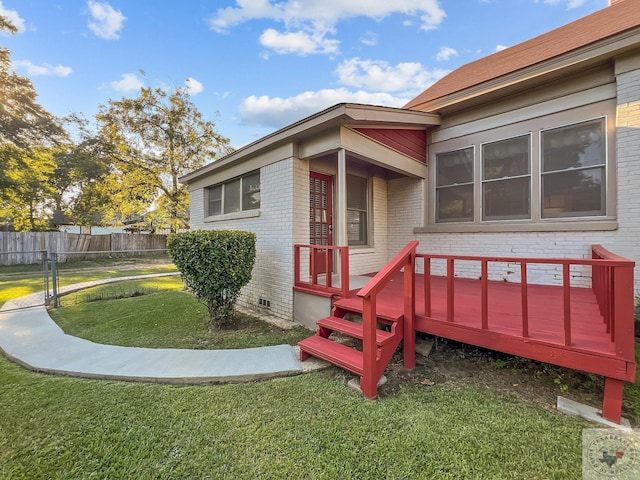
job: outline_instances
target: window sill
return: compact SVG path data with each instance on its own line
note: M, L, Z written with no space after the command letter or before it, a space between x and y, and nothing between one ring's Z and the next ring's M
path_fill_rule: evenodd
M364 246L350 246L349 249L349 254L351 255L366 254L371 254L375 253L375 248L366 245Z
M618 224L616 220L610 219L596 219L598 220L580 218L582 219L559 220L534 222L505 222L485 223L481 224L475 223L456 224L452 223L442 224L433 224L422 227L418 227L414 228L414 233L470 233L493 232L546 232L601 231L612 231L618 229Z
M213 216L209 216L204 218L204 223L210 223L224 221L240 219L252 218L261 216L260 209L253 210L247 210L245 211L226 214Z

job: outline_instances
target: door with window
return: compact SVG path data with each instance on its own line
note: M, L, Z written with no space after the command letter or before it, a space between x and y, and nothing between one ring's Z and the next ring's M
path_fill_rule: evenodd
M315 172L310 172L309 207L309 224L310 234L309 236L311 245L332 245L332 213L333 181L331 176ZM329 265L332 261L332 256L330 251L321 249L315 257L315 273L318 274L326 273L327 260L326 256L329 255Z

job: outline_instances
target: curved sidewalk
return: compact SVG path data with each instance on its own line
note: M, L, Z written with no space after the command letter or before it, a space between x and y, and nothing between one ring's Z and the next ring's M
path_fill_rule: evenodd
M302 373L303 367L295 347L286 345L233 350L198 350L125 347L100 344L65 334L50 317L42 304L43 292L6 302L0 310L0 349L7 358L33 371L76 377L145 382L193 384L249 381ZM73 285L64 288L61 293L68 293L100 284L166 275L158 274L104 280Z

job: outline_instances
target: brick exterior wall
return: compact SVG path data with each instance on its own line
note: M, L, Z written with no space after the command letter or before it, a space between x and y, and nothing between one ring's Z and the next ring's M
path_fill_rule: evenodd
M406 177L388 181L388 239L389 249L388 256L390 261L410 240L416 239L412 228L423 225L424 220L424 196L427 183L423 180Z
M293 267L293 243L308 243L308 170L307 163L295 158L290 158L266 166L260 169L261 189L261 202L260 215L256 217L208 222L204 222L204 193L202 189L191 192L191 216L193 229L241 229L257 233L257 256L250 283L244 288L238 301L238 305L246 309L288 320L292 320L293 310L293 297L292 292L294 276ZM271 303L268 308L259 305L260 298Z

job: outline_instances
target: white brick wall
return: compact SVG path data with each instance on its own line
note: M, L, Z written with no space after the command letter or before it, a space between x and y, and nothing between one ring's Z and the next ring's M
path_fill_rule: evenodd
M416 238L413 232L414 227L422 226L424 221L424 205L425 181L421 179L409 178L400 178L388 182L388 235L389 251L388 256L390 260L410 241Z
M202 188L191 193L191 209L192 229L240 229L257 233L257 256L250 283L244 288L238 302L239 306L291 320L293 311L293 242L308 243L308 237L308 214L308 170L305 163L293 157L264 167L260 170L261 186L261 201L260 216L240 219L208 222L204 222L204 193ZM271 304L270 309L261 309L258 304L259 299L268 300Z

